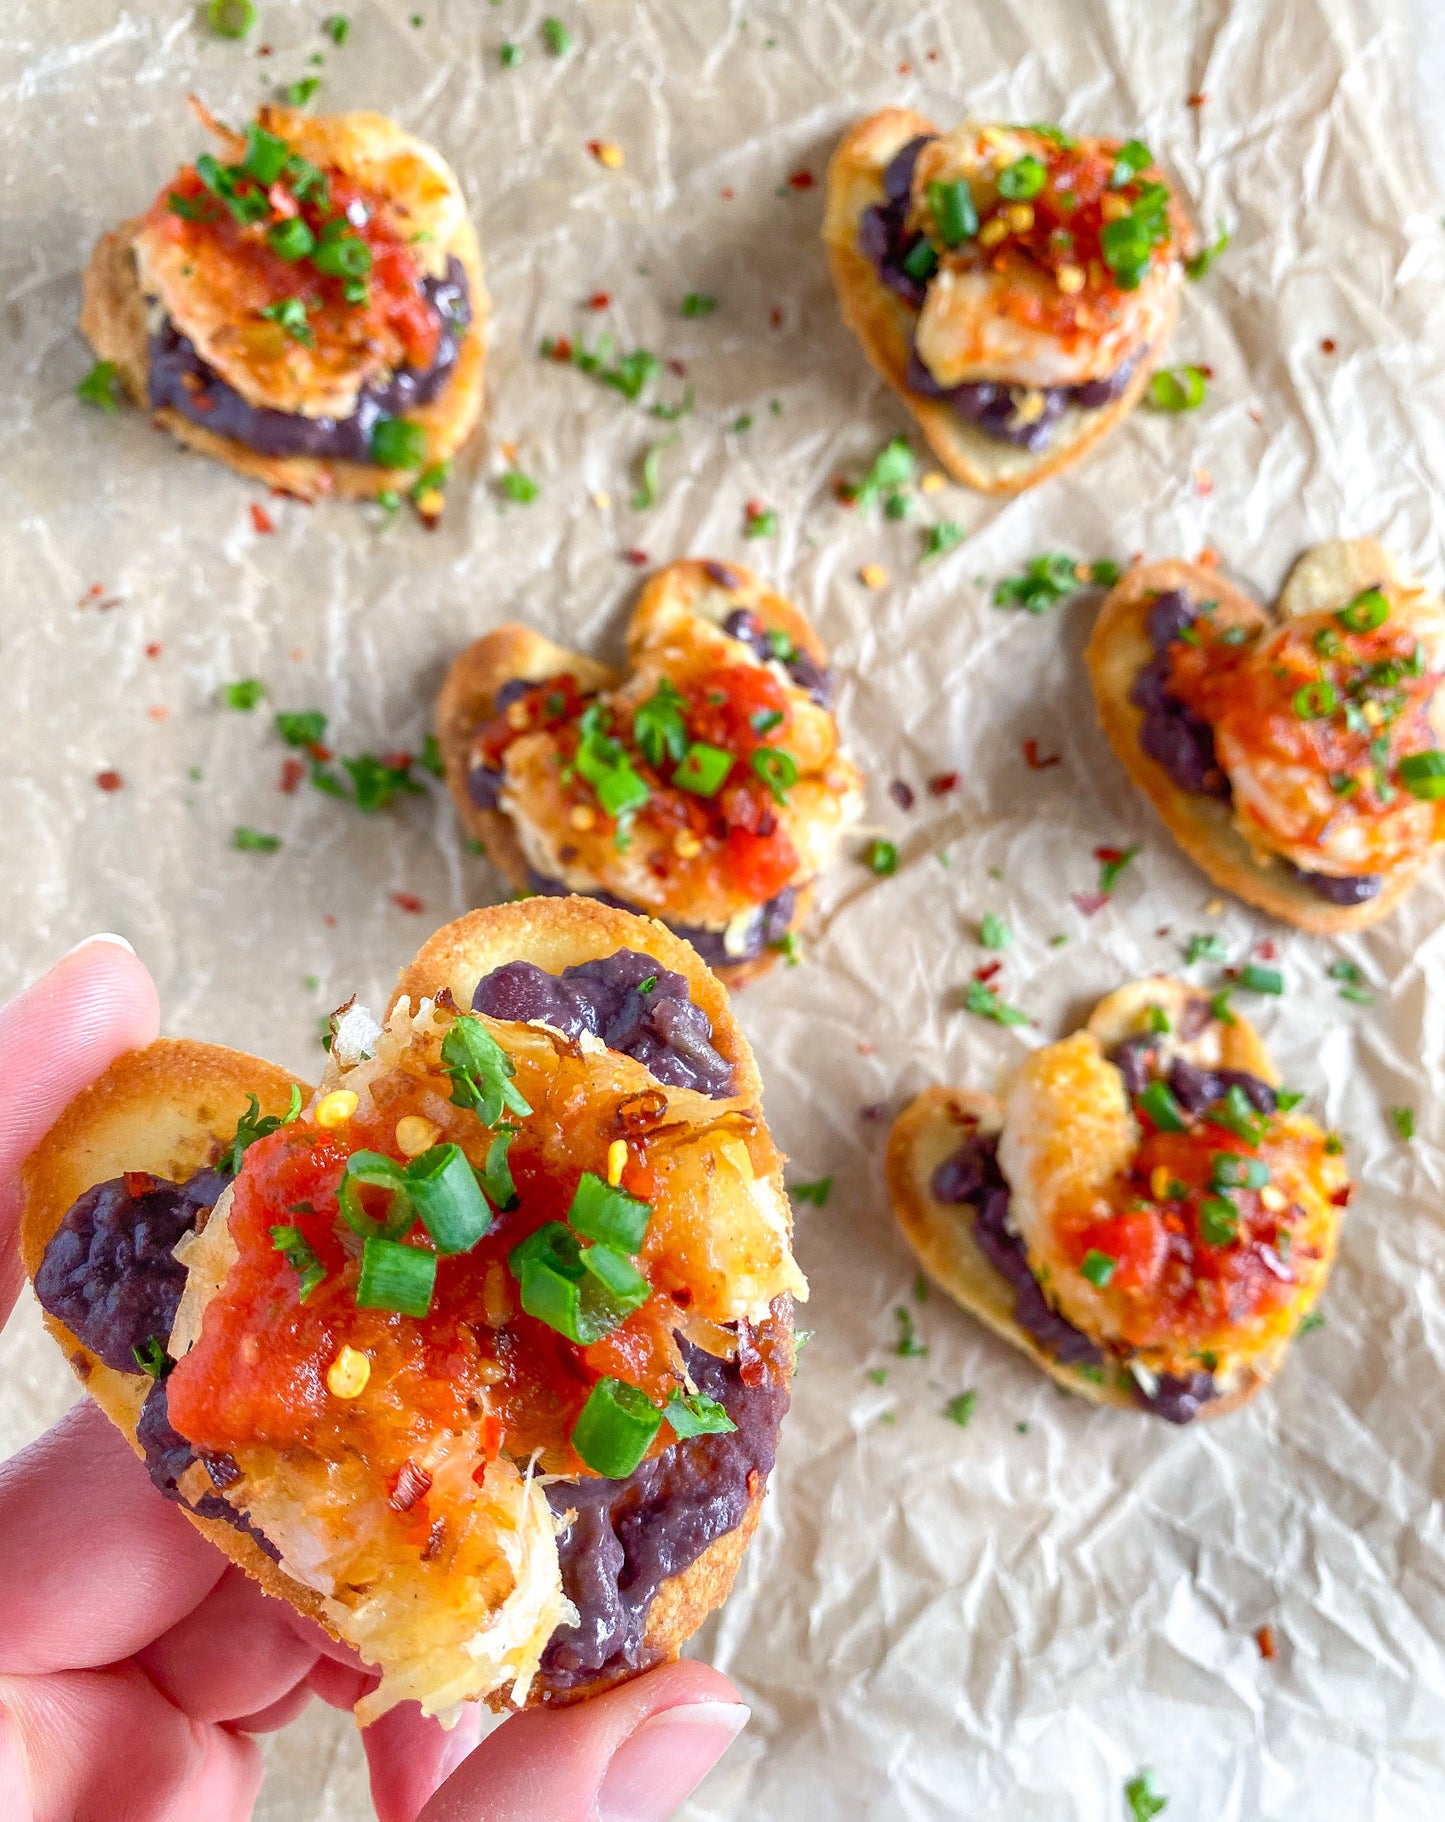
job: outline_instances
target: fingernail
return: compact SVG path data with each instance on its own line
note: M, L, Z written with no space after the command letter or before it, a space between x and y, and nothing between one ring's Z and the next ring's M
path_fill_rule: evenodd
M93 944L109 944L117 946L130 953L135 954L134 946L120 934L101 932L87 936L65 953L60 959L64 960Z
M598 1822L666 1822L722 1756L748 1720L750 1711L743 1703L703 1702L665 1710L648 1718L623 1742L613 1757L598 1794Z

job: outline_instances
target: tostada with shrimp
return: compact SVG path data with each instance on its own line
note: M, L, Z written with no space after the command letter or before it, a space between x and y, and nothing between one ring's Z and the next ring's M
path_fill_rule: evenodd
M1082 1031L1032 1052L999 1097L971 1089L931 1087L904 1109L890 1130L885 1171L895 1215L925 1270L956 1300L1065 1387L1095 1402L1144 1410L1175 1424L1222 1415L1253 1397L1280 1368L1291 1340L1325 1288L1351 1187L1341 1142L1301 1110L1302 1094L1282 1087L1267 1050L1247 1020L1219 1000L1179 981L1156 976L1125 986L1101 1000Z
M165 184L149 210L102 237L86 270L81 327L101 361L111 365L131 397L182 442L284 493L312 500L329 495L370 498L409 488L424 515L440 512L446 466L477 425L482 406L487 298L477 240L457 178L435 149L374 112L319 117L268 105L240 132L197 110L217 143Z
M439 697L436 726L448 784L466 826L520 891L585 894L659 918L689 941L731 986L740 986L795 950L816 886L861 810L862 777L841 749L826 649L802 611L741 566L707 559L668 564L647 581L628 626L626 675L514 623L483 636L455 658Z
M1192 234L1174 190L1142 141L1071 136L1054 126L965 123L946 134L911 109L886 108L854 124L833 154L828 174L824 237L842 313L871 363L912 412L939 459L957 479L984 493L1019 492L1070 465L1118 425L1140 399L1173 328Z
M1139 566L1119 581L1102 606L1085 655L1100 718L1117 755L1187 854L1220 886L1288 923L1318 934L1340 933L1373 925L1396 909L1445 837L1445 607L1372 539L1326 541L1295 563L1272 612L1208 566L1172 561Z
M807 1291L790 1249L790 1216L753 1057L717 980L689 947L660 925L584 899L537 898L468 915L438 932L405 970L380 1022L352 1003L333 1016L330 1058L318 1091L257 1058L199 1043L161 1040L119 1059L65 1110L24 1168L21 1249L49 1328L90 1394L129 1439L158 1489L249 1574L357 1651L380 1679L356 1710L363 1725L404 1699L446 1719L470 1699L500 1707L577 1700L671 1656L728 1592L761 1507L793 1375L792 1302Z

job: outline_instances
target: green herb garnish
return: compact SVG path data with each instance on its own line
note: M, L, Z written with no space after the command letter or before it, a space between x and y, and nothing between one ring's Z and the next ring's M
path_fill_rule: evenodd
M217 1168L233 1176L239 1171L244 1153L253 1143L297 1119L302 1111L302 1096L299 1087L293 1082L288 1110L282 1115L261 1115L259 1100L254 1096L247 1096L247 1108L238 1121L235 1134L218 1161Z

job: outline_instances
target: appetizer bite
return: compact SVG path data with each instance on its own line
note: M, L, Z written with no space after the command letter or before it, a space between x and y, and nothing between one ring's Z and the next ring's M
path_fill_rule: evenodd
M1242 1015L1218 1013L1207 994L1157 976L1123 987L1100 1002L1083 1031L1031 1053L999 1100L967 1089L928 1089L901 1113L890 1132L886 1169L895 1214L926 1271L953 1297L1067 1388L1099 1403L1138 1407L1177 1424L1235 1409L1278 1370L1291 1337L1323 1291L1351 1187L1339 1140L1296 1109L1303 1096L1282 1089L1264 1045Z
M1363 928L1393 911L1445 834L1445 702L1438 696L1445 665L1445 610L1372 539L1321 543L1298 560L1272 613L1210 569L1171 560L1131 571L1105 599L1086 654L1102 725L1120 759L1188 855L1222 888L1301 929L1324 934Z
M914 414L939 459L958 480L985 493L1021 491L1070 464L1118 424L1140 398L1174 324L1190 236L1184 215L1148 149L1136 140L1076 139L1051 126L990 126L966 123L946 135L910 109L888 108L859 122L845 135L829 166L824 236L844 319L860 339L868 359Z
M659 925L589 901L538 899L475 913L439 931L404 972L382 1025L352 1003L334 1016L330 1061L318 1093L256 1058L202 1044L162 1040L120 1059L69 1107L25 1167L21 1248L49 1327L90 1394L132 1442L158 1488L246 1572L357 1650L381 1680L356 1708L363 1725L404 1699L446 1719L463 1700L520 1705L578 1699L670 1656L726 1596L759 1513L792 1380L792 1298L807 1292L789 1247L789 1211L752 1056L720 986L692 950Z
M220 148L181 170L146 212L102 238L87 268L80 327L102 360L113 363L131 397L183 442L285 493L311 500L330 494L367 498L409 487L424 515L439 513L447 463L476 426L482 405L487 297L475 235L457 179L436 151L379 114L318 117L266 106L245 132L234 132L198 109Z
M519 890L552 894L575 892L663 919L734 987L756 977L792 948L821 874L861 809L861 777L840 750L825 649L802 613L740 566L691 559L670 564L649 579L629 625L627 677L518 625L503 626L470 646L454 661L438 700L437 731L449 787L466 825Z

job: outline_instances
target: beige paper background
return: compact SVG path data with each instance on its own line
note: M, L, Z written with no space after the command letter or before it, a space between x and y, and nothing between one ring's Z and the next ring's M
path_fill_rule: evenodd
M754 1703L750 1729L686 1812L689 1822L1117 1818L1123 1780L1147 1761L1179 1822L1424 1822L1445 1808L1445 1228L1445 1120L1431 1098L1445 1074L1445 880L1438 871L1383 930L1336 945L1284 933L1214 896L1128 789L1093 722L1079 664L1091 603L1039 620L994 611L982 586L1045 547L1108 556L1192 554L1207 543L1265 589L1312 538L1375 531L1438 582L1444 345L1441 205L1412 122L1427 41L1388 0L982 1L974 6L555 3L576 48L554 61L524 0L354 0L343 51L316 31L329 6L260 0L262 26L243 47L208 38L184 4L7 0L0 18L0 774L6 779L0 987L12 991L93 928L125 932L157 974L169 1027L316 1069L315 1018L355 989L374 1003L429 928L501 890L488 865L465 855L440 790L370 820L313 792L281 797L270 708L324 707L342 751L417 745L448 656L483 628L522 615L550 634L613 649L638 579L621 550L743 558L795 593L836 651L844 728L874 780L871 814L904 855L891 881L845 863L825 885L807 965L750 988L742 1007L796 1179L834 1176L832 1200L798 1214L814 1329L765 1520L731 1604L698 1642ZM1128 974L1178 965L1183 937L1208 927L1232 948L1274 936L1290 993L1260 1015L1284 1073L1345 1130L1361 1182L1325 1310L1273 1391L1239 1416L1184 1432L1071 1402L935 1294L917 1313L927 1359L893 1358L894 1316L914 1277L880 1192L881 1125L859 1114L941 1078L985 1083ZM255 488L158 438L137 412L109 418L76 404L78 274L93 240L199 148L186 91L233 118L324 51L322 106L376 106L433 139L457 165L478 216L494 299L490 437L462 458L442 529L268 500L276 535L253 531ZM831 488L907 424L838 323L818 239L822 190L777 189L825 157L850 117L900 98L948 125L965 112L1143 135L1176 170L1205 225L1229 221L1236 244L1186 304L1173 355L1215 368L1208 404L1189 419L1140 414L1085 466L1016 502L931 494L907 525L840 509ZM628 509L642 450L670 431L574 371L538 362L540 336L602 329L684 361L697 396L651 512ZM320 1822L370 1813L350 1722L319 1709L270 1745L263 1822ZM0 1342L0 1450L21 1446L66 1407L74 1388L26 1304ZM1014 925L1001 985L1037 1025L1006 1032L955 1010L985 909ZM1067 901L1096 882L1095 845L1145 844L1109 908L1087 921ZM532 507L502 506L494 487L504 440L543 489ZM949 517L971 528L967 544L921 570L919 523ZM1347 1006L1324 971L1341 954L1365 970L1377 1004ZM215 706L220 683L262 676L269 705L250 717ZM278 856L233 852L237 822L282 835ZM778 510L776 539L742 539L746 500ZM939 1414L966 1387L979 1402L965 1431ZM1032 735L1063 764L1030 772L1019 744ZM687 290L718 295L713 317L678 317ZM1409 1103L1420 1135L1401 1145L1386 1110ZM625 148L615 173L588 158L590 138ZM923 779L956 768L961 790L932 799ZM891 778L920 788L909 815L888 798ZM1268 1622L1280 1655L1262 1662L1252 1634ZM891 573L876 594L856 580L865 561ZM525 46L520 69L498 66L504 39ZM94 581L116 607L76 606Z

